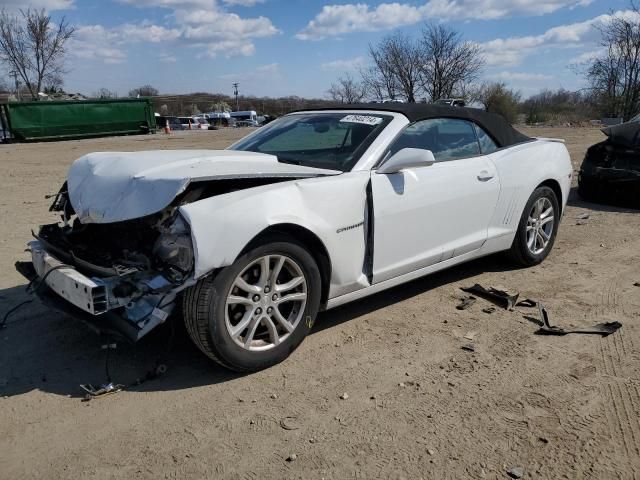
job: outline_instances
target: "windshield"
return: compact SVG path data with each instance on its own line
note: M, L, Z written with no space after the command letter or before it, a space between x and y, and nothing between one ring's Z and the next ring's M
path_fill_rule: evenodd
M364 114L345 111L341 113L309 113L288 115L279 119L260 129L258 133L231 146L233 150L249 151L274 155L280 162L313 167L345 171L349 171L356 164L360 157L391 120L391 115Z

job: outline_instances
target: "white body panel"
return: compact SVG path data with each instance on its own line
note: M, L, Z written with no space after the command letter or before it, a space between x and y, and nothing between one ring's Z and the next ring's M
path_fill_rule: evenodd
M292 177L297 178L324 175L335 175L342 172L279 163L274 156L250 152L230 151L167 150L161 151L92 153L80 158L73 163L68 174L68 187L70 200L82 223L110 223L137 218L158 212L170 204L176 196L183 192L191 182L235 178L257 178L261 177L280 178Z
M339 176L300 180L264 186L210 198L181 207L180 211L191 226L195 250L196 266L195 276L198 278L217 268L232 264L243 249L251 240L268 227L280 224L292 224L302 227L315 234L325 246L330 257L332 270L330 292L331 296L338 296L368 285L363 270L365 250L364 222L365 214L366 189L370 176L369 172L351 172ZM359 227L338 232L340 229L355 225Z
M374 284L480 248L487 238L487 230L498 200L500 187L495 166L486 156L478 156L470 158L435 163L431 166L409 169L392 175L374 174L372 180L375 220Z
M563 214L567 203L571 186L572 166L568 152L562 142L539 140L500 150L486 157L495 165L500 185L500 192L487 229L487 239L479 249L453 256L415 270L387 279L381 277L381 281L366 288L343 295L329 298L326 308L330 309L444 269L490 254L509 249L513 242L518 225L526 203L535 189L540 185L551 180L557 182L562 192L560 201ZM454 218L444 218L444 227L450 222L455 222ZM404 230L394 233L398 237L404 235ZM428 172L430 166L423 169ZM468 208L474 208L469 203Z

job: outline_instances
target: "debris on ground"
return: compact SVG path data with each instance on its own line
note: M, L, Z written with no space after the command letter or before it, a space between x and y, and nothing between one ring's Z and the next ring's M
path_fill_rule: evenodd
M524 469L521 467L513 467L508 470L507 469L507 473L511 478L515 479L519 479L523 478L524 474Z
M601 323L589 328L583 329L566 330L560 327L551 326L548 313L544 306L540 303L538 303L539 312L542 323L541 327L538 331L534 332L539 335L549 335L562 336L570 334L595 334L605 336L607 336L614 333L622 327L621 322L613 322Z
M516 306L521 307L533 308L537 306L538 302L529 298L522 300L517 303Z
M340 399L345 400L346 400L350 397L349 396L346 392L344 393L340 396Z
M475 352L475 346L472 344L466 344L461 347L462 351L463 350L471 352Z
M508 310L512 310L517 302L519 295L517 292L510 292L503 288L499 288L489 287L488 289L479 284L476 284L471 287L460 289L463 291L470 294L476 295L492 302L499 306Z
M477 334L477 332L475 332L471 331L464 335L463 338L469 340L474 340L474 339Z
M90 384L81 384L80 386L88 395L84 397L83 401L88 401L88 399L116 393L124 389L124 385L120 384L108 383L101 386L97 388Z
M294 453L293 453L289 455L286 460L288 462L292 462L296 460L297 459L297 455Z
M294 430L298 430L300 427L297 417L288 416L281 419L279 423L281 427L285 430L291 431Z
M576 225L586 225L590 222L586 221L590 219L590 214L588 213L582 213L576 217L577 220Z
M472 306L476 301L476 298L472 296L468 296L461 299L461 303L459 303L456 307L457 310L465 310Z

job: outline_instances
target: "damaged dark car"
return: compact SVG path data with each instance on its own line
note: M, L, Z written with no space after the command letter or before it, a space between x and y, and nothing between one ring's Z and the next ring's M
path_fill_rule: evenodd
M579 187L578 192L581 198L588 201L640 208L640 114L628 122L615 126L607 127L602 130L608 138L604 141L589 147L579 173Z

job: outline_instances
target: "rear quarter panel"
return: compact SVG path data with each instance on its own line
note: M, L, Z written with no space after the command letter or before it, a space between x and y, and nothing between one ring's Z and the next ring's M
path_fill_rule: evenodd
M488 241L484 248L485 251L498 251L510 248L524 208L533 191L541 184L549 180L554 180L559 184L562 191L562 197L560 201L563 213L567 202L571 186L572 166L568 151L563 143L558 141L536 140L492 153L490 157L497 169L500 182L500 194L494 215L489 226L488 235Z

